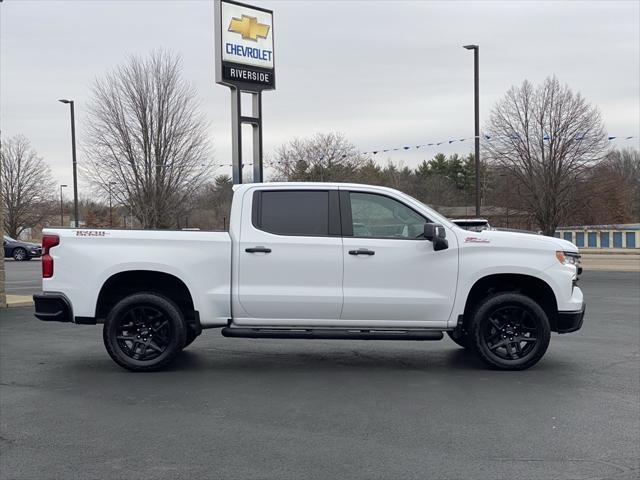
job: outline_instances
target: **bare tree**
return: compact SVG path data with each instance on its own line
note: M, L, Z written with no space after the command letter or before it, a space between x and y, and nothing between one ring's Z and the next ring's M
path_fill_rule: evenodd
M156 51L146 58L133 57L94 84L92 101L89 106L88 126L84 151L88 160L83 172L105 197L111 181L115 203L129 206L144 228L166 228L172 225L180 208L207 180L210 169L210 144L207 138L207 126L193 87L181 78L181 61L179 57L164 51Z
M207 229L227 229L229 225L229 219L233 193L232 187L233 185L231 177L227 175L218 175L213 182L208 184L202 191L194 207L191 212L191 226Z
M623 181L630 191L630 207L635 221L640 221L640 151L628 148L626 149L611 151L607 157L604 163L607 169L617 174Z
M39 225L48 214L54 194L54 181L49 167L37 154L26 137L19 135L4 141L0 152L2 183L2 201L4 205L4 228L8 235L17 238L25 229Z
M270 163L277 172L276 178L291 181L319 181L323 182L353 180L356 176L359 168L365 165L366 159L342 133L331 133L325 134L319 133L309 139L295 139L279 147L273 159Z
M579 94L574 94L567 85L562 85L554 76L536 88L527 80L519 87L512 87L493 109L486 131L487 138L484 144L485 158L508 170L523 186L522 197L544 234L553 235L567 205L576 179L603 157L608 144L602 120L598 109L592 106Z

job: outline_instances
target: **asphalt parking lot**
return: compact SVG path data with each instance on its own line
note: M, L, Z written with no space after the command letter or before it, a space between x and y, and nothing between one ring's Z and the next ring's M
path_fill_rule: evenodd
M16 295L32 295L42 290L41 268L41 261L38 257L28 261L17 262L12 259L5 259L6 293Z
M477 359L449 341L427 342L300 341L225 339L215 330L206 332L184 351L170 370L152 374L131 374L111 362L102 345L100 327L46 324L33 318L31 308L0 310L0 451L1 479L194 479L198 478L276 479L329 478L450 479L474 478L535 479L637 479L640 474L640 273L585 272L582 283L589 306L583 330L564 336L554 335L547 355L536 367L524 372L487 371Z

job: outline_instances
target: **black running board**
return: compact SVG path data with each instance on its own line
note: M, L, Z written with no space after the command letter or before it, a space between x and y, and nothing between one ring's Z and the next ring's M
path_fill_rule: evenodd
M415 341L440 340L443 338L443 332L436 330L378 330L356 329L291 329L226 327L222 329L222 335L226 337L243 338L300 339L331 339L354 340L411 340Z

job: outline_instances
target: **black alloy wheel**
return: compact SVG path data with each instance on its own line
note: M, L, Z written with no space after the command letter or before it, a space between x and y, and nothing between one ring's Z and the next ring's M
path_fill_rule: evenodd
M533 300L527 296L516 293L500 293L488 298L478 306L473 317L471 330L474 344L481 358L492 367L507 370L520 370L528 368L537 363L546 351L550 340L550 329L548 319L543 309Z
M141 293L127 297L116 304L107 317L103 332L103 338L107 351L114 361L124 368L134 371L151 371L161 369L170 363L178 352L184 347L186 339L186 327L182 314L175 304L168 299L153 293Z
M505 306L492 311L488 317L488 321L484 322L483 337L488 349L500 358L507 360L517 360L525 357L536 348L541 333L541 329L532 318L529 312L521 306Z
M116 339L121 350L129 357L135 360L147 361L153 360L165 352L169 345L173 332L169 321L163 312L151 306L142 305L138 307L133 307L120 317L116 330L117 334Z

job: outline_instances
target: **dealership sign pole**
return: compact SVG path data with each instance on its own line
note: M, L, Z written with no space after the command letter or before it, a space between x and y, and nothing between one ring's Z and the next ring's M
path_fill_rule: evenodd
M275 89L274 47L273 34L273 11L228 0L215 0L215 54L216 82L231 88L232 127L232 143L233 184L242 183L242 124L251 124L253 131L253 182L263 182L262 135L262 91ZM241 92L249 93L252 97L251 116L242 116Z

